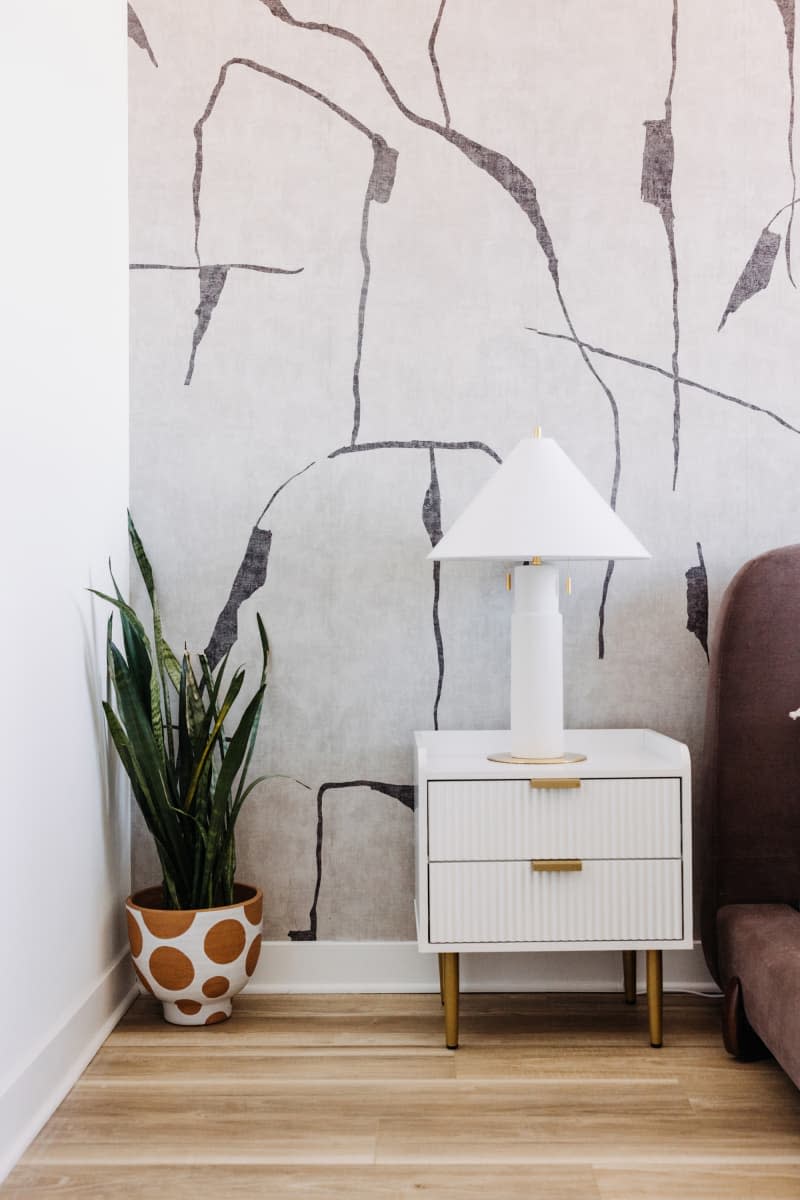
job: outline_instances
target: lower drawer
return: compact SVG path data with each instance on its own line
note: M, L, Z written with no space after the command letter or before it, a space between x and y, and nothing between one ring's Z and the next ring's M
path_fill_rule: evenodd
M530 861L431 863L429 867L429 937L431 942L544 942L650 940L679 940L683 938L682 860L585 860L579 872L534 872Z

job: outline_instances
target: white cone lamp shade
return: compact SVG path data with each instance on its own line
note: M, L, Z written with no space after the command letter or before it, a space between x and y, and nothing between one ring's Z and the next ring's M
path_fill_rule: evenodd
M529 437L520 442L429 554L431 560L478 559L524 562L514 569L514 604L511 639L511 757L531 761L559 760L564 756L563 707L562 619L558 606L558 572L548 563L559 560L632 559L651 556L552 438Z
M510 561L538 557L549 560L614 559L650 558L649 553L553 439L529 437L519 443L430 553L430 559L488 559Z

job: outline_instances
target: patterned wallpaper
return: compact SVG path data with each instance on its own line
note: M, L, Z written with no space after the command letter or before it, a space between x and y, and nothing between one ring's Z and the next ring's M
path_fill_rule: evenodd
M564 598L566 721L573 727L651 725L701 748L709 632L722 590L745 558L798 537L794 482L800 430L796 325L795 0L352 0L138 0L129 10L131 115L132 511L155 565L171 640L254 665L258 659L255 612L262 612L273 644L273 671L256 767L274 776L256 791L241 822L239 878L264 886L266 937L364 939L413 937L412 729L499 728L508 724L509 599L496 565L427 563L425 554L513 445L537 423L554 436L653 553L652 562L574 564L574 595ZM134 865L138 884L153 881L155 864L139 832Z

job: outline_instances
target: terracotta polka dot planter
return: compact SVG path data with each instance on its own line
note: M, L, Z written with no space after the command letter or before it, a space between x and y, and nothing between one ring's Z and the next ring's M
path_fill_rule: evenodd
M134 893L126 902L128 932L134 967L142 987L162 1001L164 1016L168 1022L181 1025L210 1025L226 1020L232 1012L232 997L242 990L255 969L261 949L263 894L259 888L236 883L234 904L208 909L172 910L161 907L162 892L159 886Z

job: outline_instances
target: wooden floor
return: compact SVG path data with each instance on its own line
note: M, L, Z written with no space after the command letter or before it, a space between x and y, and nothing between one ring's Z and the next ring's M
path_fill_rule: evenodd
M627 1008L619 996L463 996L460 1050L444 1050L438 996L240 996L231 1022L194 1031L165 1026L152 999L139 998L1 1189L2 1197L50 1196L143 1198L359 1197L542 1197L548 1200L693 1200L698 1197L774 1200L800 1197L800 1094L772 1060L746 1065L731 1061L720 1044L718 1001L677 995L665 998L665 1047L649 1049L645 1003Z

